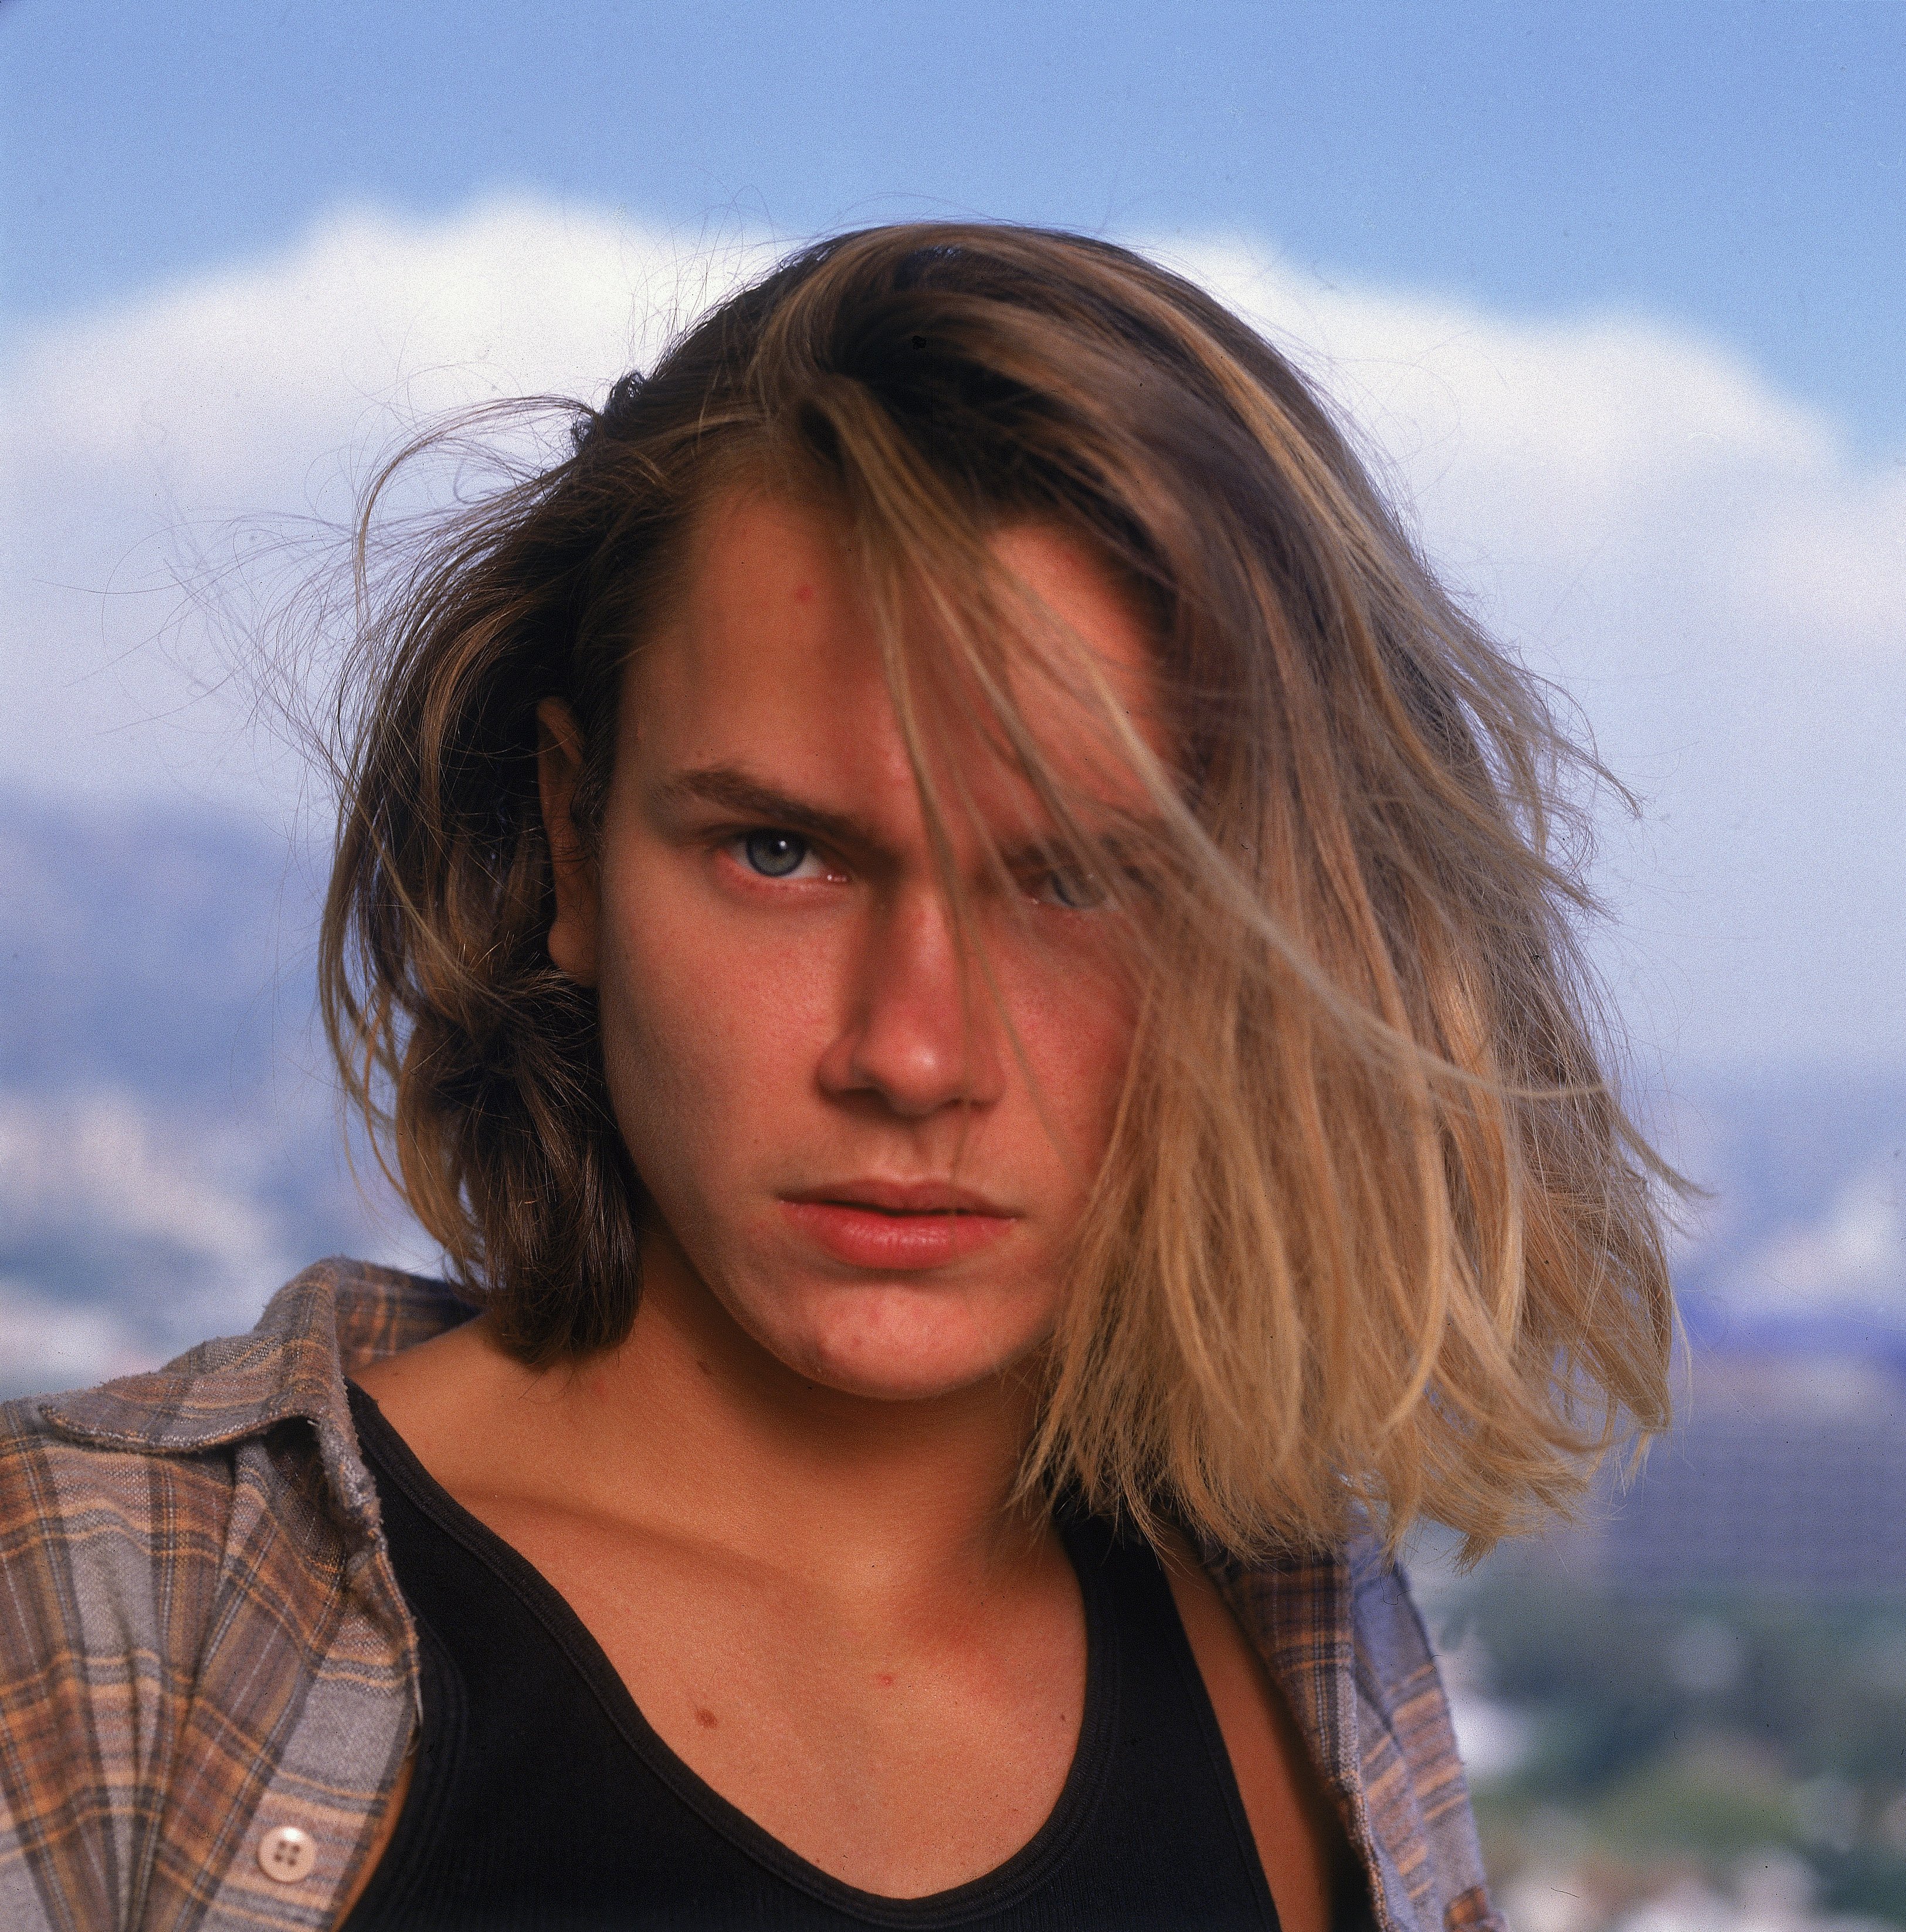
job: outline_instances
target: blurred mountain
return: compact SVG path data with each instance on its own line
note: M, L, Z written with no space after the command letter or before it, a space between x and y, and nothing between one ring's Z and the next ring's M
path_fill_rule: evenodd
M1746 1354L1841 1354L1881 1358L1906 1376L1906 1072L1880 1068L1864 1076L1780 1074L1690 1079L1675 1106L1673 1136L1685 1169L1711 1193L1690 1211L1689 1231L1676 1250L1675 1272L1683 1321L1698 1346Z
M271 1076L286 1021L294 1032L305 1026L312 985L310 940L319 892L307 856L238 820L208 814L76 813L28 801L0 800L0 1083L35 1091L118 1084L180 1102L247 1095Z
M80 1382L163 1356L200 1335L246 1327L271 1291L306 1259L340 1250L428 1266L430 1245L381 1189L361 1197L343 1155L333 1088L312 1023L313 932L322 892L322 854L207 812L82 812L0 796L0 1393ZM1906 1070L1871 1075L1688 1076L1656 1109L1671 1153L1712 1195L1694 1210L1676 1250L1676 1274L1689 1335L1702 1348L1882 1360L1906 1375Z
M339 1250L427 1266L430 1245L380 1186L360 1191L346 1159L334 1095L313 1025L313 942L322 874L310 854L239 820L202 812L81 814L19 799L0 799L0 1395L85 1382L161 1360L197 1338L247 1328L271 1291L307 1260Z

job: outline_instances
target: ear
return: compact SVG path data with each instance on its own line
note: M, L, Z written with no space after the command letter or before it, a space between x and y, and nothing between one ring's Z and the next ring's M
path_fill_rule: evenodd
M568 706L551 698L538 705L538 775L541 808L551 856L556 910L546 942L551 960L562 972L582 985L593 986L597 978L597 938L600 906L599 872L574 826L571 808L583 761L583 742L580 730Z

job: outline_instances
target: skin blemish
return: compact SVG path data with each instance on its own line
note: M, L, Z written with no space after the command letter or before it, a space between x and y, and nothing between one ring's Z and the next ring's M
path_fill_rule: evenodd
M892 1688L895 1679L892 1672L877 1672L874 1675L874 1681L877 1686L883 1689Z
M814 590L812 584L803 582L796 587L793 593L795 602L804 604L811 603L814 596Z
M712 1711L705 1707L697 1707L695 1711L697 1723L703 1728L711 1729L718 1726L718 1720Z

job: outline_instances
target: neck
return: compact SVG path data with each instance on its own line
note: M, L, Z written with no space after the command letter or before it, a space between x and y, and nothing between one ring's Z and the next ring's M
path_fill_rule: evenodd
M646 1256L643 1306L625 1342L580 1363L528 1372L484 1338L493 1368L533 1398L524 1442L511 1448L523 1479L553 1485L572 1508L731 1552L835 1587L847 1582L877 1594L944 1586L950 1572L989 1571L1023 1557L1041 1530L1008 1502L1036 1402L1030 1375L1014 1370L931 1399L887 1402L809 1382L769 1354L739 1326L671 1244L655 1243Z

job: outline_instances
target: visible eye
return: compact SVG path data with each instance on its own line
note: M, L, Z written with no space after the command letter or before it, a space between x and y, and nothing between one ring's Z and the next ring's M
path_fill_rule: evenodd
M1069 910L1080 911L1095 909L1106 902L1104 892L1079 873L1052 868L1041 872L1030 881L1030 896L1040 903Z
M763 877L778 879L793 877L813 855L810 843L797 835L775 829L759 828L745 833L733 842L733 848L748 868Z

